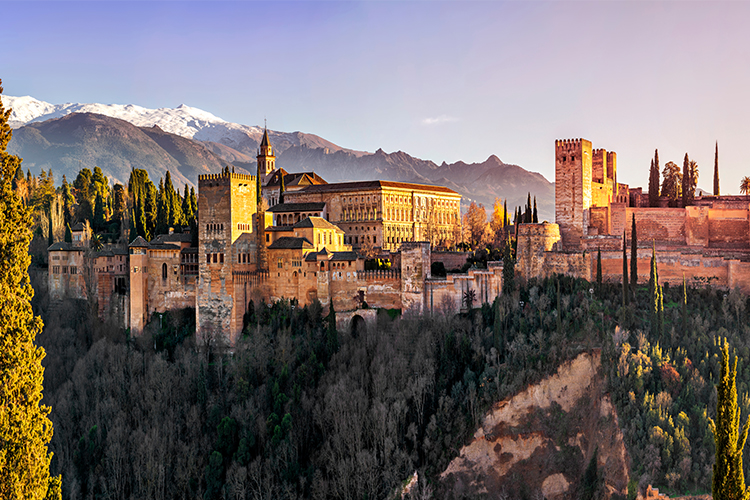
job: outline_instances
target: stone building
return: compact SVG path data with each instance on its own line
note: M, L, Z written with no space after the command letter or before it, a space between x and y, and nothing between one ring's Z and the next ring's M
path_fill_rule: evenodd
M258 151L256 176L236 173L227 168L219 174L201 175L198 180L198 209L197 234L177 233L162 234L149 241L137 236L126 250L109 249L92 255L83 234L74 233L75 242L50 246L50 288L56 298L67 296L86 298L87 284L80 274L87 252L93 256L91 267L100 316L119 315L133 335L139 335L154 315L173 309L195 308L198 344L231 347L241 335L250 300L266 302L283 298L296 298L302 306L317 300L354 321L361 307L402 309L405 313L455 312L462 308L464 297L470 290L480 302L491 302L501 291L502 264L494 263L486 269L472 269L465 273L433 278L430 268L436 260L457 268L466 260L466 254L455 252L432 252L432 245L457 241L460 233L460 194L444 187L385 181L328 184L316 174L291 174L275 167L275 156L266 131ZM354 250L364 247L390 252L392 269L365 271L365 258Z
M750 293L750 198L743 196L699 196L687 208L647 207L648 194L616 182L616 154L592 149L591 142L584 139L555 141L556 178L556 224L521 224L518 229L517 273L524 278L562 273L583 277L590 280L595 278L597 251L601 250L603 280L621 281L623 234L630 258L631 221L635 220L638 240L638 281L648 282L652 249L656 251L660 279L674 284L682 284L683 276L693 285L711 284L723 287L739 287Z

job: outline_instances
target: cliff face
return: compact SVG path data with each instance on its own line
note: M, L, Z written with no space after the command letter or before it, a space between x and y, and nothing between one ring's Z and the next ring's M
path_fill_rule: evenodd
M605 383L600 373L600 352L582 354L559 368L556 374L509 399L496 403L476 432L472 441L461 449L460 454L441 475L442 486L457 497L483 494L489 498L522 497L534 498L540 493L548 500L580 497L582 476L595 453L607 496L627 494L628 472L628 459L614 407L604 390Z

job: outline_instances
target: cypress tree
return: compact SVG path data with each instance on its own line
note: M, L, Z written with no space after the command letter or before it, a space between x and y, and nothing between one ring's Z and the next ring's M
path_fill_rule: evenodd
M657 334L659 339L663 338L664 334L664 319L663 296L663 286L658 285L658 290L657 313Z
M660 177L658 154L658 148L652 161L651 170L649 178L649 205L652 207L657 207L659 203Z
M637 258L637 234L635 217L633 212L632 216L631 233L631 250L630 273L630 284L633 296L635 297L637 283L638 279Z
M690 181L691 175L690 177L689 158L687 152L684 157L683 163L682 180L682 206L687 207L690 203L689 191Z
M649 296L650 300L649 305L652 327L652 331L655 335L658 329L657 323L658 309L658 275L655 254L655 243L652 249L652 254L650 266L649 291Z
M11 186L21 159L6 152L12 133L8 122L11 110L5 110L0 100L0 260L3 264L0 268L0 498L28 499L61 498L61 477L50 477L49 466L52 455L46 450L54 429L48 417L50 408L41 404L44 368L41 364L46 352L34 342L42 328L42 320L33 314L31 302L34 293L28 273L30 263L29 246L31 239L31 214Z
M54 242L54 235L52 219L52 214L50 213L48 228L48 247L52 245Z
M601 255L601 251L598 247L597 256L596 281L598 290L601 290L602 282L602 270Z
M510 225L509 214L508 216L507 205L507 199L505 199L503 205L503 213L504 227L506 227Z
M336 316L333 301L332 299L330 303L329 313L327 317L327 343L328 359L330 360L334 353L338 351L339 347L338 336L336 325Z
M687 333L688 320L687 303L686 278L683 272L683 278L682 289L683 293L681 310L682 316L682 333L685 334Z
M66 224L66 228L64 237L64 241L68 243L72 243L72 233L71 229L70 224Z
M515 290L515 260L512 253L512 244L509 234L504 248L503 261L502 294L505 294L506 292L511 293Z
M101 231L104 227L106 225L106 221L104 211L104 201L102 197L101 193L97 193L96 196L94 215L93 226L96 231Z
M622 256L623 266L622 284L623 300L623 306L629 302L628 270L627 259L626 233L623 231L623 252Z
M716 142L715 153L714 178L713 179L713 194L716 196L720 196L719 179L718 154L718 141Z
M532 213L532 206L530 192L528 192L527 195L527 201L525 209L524 218L524 222L527 223L531 223L533 218Z
M740 432L739 426L740 422L740 410L737 400L736 380L737 368L737 358L736 356L730 370L728 342L724 339L722 350L721 372L719 382L716 387L717 395L716 422L709 418L709 426L714 436L716 450L712 484L712 495L714 500L724 500L747 499L750 494L745 486L743 466L743 449L747 438L750 421L750 416Z
M532 221L533 223L537 223L539 222L538 217L537 205L536 201L536 197L534 197L533 204L533 217Z

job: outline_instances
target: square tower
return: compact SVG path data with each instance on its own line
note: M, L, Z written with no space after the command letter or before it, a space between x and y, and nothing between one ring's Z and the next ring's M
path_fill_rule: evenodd
M555 145L555 159L556 173L555 196L555 211L556 221L559 226L564 250L579 250L581 246L581 238L586 235L588 224L588 212L592 202L592 143L584 139L573 139L569 140L556 140Z
M220 346L233 345L241 329L243 311L236 311L234 305L234 280L235 254L232 250L233 244L243 233L253 233L253 217L257 210L256 181L255 176L231 173L226 169L223 173L199 176L198 209L199 218L198 225L199 236L198 253L199 274L196 295L196 330L199 343L211 343Z

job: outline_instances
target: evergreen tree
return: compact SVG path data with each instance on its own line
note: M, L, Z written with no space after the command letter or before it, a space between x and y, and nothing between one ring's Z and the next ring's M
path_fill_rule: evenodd
M532 206L530 192L528 192L527 195L527 201L524 214L524 222L527 223L531 223L533 218L532 213Z
M512 245L511 240L509 235L504 248L503 259L502 293L512 293L515 289L515 260L513 256Z
M103 230L106 224L106 220L104 210L104 200L102 197L101 193L97 193L95 202L93 226L96 231L100 231Z
M72 219L73 215L73 207L75 203L75 199L71 191L70 185L68 183L65 175L63 175L61 190L62 191L63 211L65 223L70 223Z
M682 178L682 185L681 189L682 193L682 206L687 207L690 203L689 196L690 174L690 162L687 152L684 157L683 163Z
M629 300L628 272L627 257L626 233L623 232L623 252L622 256L623 268L622 284L623 302L623 306L628 304Z
M654 207L658 207L659 194L660 180L659 176L658 155L658 149L655 152L655 158L651 162L651 166L649 178L649 206Z
M327 348L329 359L338 351L339 347L338 334L336 326L336 317L333 300L330 301L329 313L326 320L327 322Z
M632 216L631 233L631 250L630 273L630 285L633 297L635 297L637 283L638 279L637 258L637 234L635 216L633 212Z
M713 193L716 197L720 195L719 180L718 152L718 141L716 142L715 155L714 175L713 182Z
M504 228L510 225L510 221L508 212L507 207L507 198L503 203L504 224Z
M72 243L72 233L71 229L70 224L66 224L65 234L64 237L64 241L67 243Z
M54 242L54 234L52 218L52 214L50 213L48 228L48 247L52 245Z
M737 358L736 356L730 370L728 343L725 338L722 348L721 373L718 385L716 386L717 394L716 422L709 418L709 426L714 435L716 449L712 485L712 495L714 500L745 500L750 498L750 493L745 486L743 467L743 449L747 438L750 421L750 416L741 431L739 427L740 423L740 410L737 400L736 378L737 372Z
M688 328L688 320L687 299L686 278L683 272L683 279L682 288L683 294L681 307L682 325L682 331L683 335L687 334Z
M649 295L650 299L649 306L651 319L652 331L655 336L658 332L659 295L658 273L655 252L655 244L652 248L652 253L650 270L649 289Z
M663 286L658 284L657 316L657 338L662 339L664 335L664 319L663 290Z
M539 222L538 217L537 205L536 201L536 197L534 197L533 206L533 217L532 221L533 223L537 223Z
M189 190L187 184L186 184L184 188L184 195L182 201L182 209L184 222L187 226L194 217L194 213L193 213Z
M53 432L52 424L48 417L51 408L41 405L44 371L42 360L45 355L45 350L35 344L36 335L42 331L42 320L33 314L31 303L33 293L28 272L30 263L29 246L31 239L31 214L11 187L21 159L6 152L12 133L8 122L11 110L5 110L0 100L0 263L0 271L0 499L28 499L61 498L61 477L51 478L49 474L50 455L46 449Z
M198 206L197 197L194 189L191 185L190 192L190 198L191 208L194 220L197 217L198 213Z
M598 290L601 290L602 282L602 270L601 253L601 249L599 248L598 247L597 256L596 280Z

